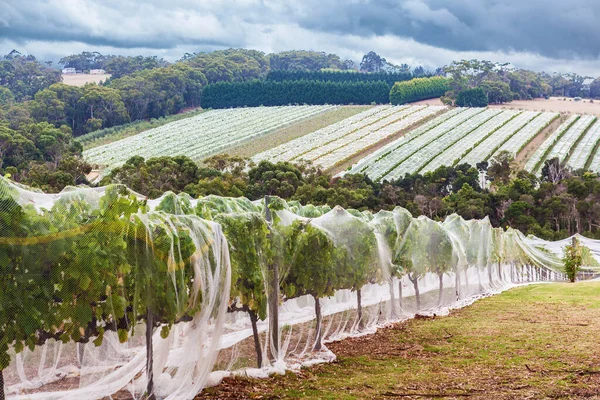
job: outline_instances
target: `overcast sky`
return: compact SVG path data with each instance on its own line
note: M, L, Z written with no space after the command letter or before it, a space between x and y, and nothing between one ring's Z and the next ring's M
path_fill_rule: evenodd
M301 49L331 52L358 62L366 52L373 50L393 63L405 63L430 67L441 66L454 60L474 58L511 62L518 67L551 72L574 72L600 77L600 0L236 0L0 0L0 53L5 54L13 49L45 59L57 60L65 55L87 51L99 51L104 54L157 55L173 62L185 53L236 47L257 49L266 52Z

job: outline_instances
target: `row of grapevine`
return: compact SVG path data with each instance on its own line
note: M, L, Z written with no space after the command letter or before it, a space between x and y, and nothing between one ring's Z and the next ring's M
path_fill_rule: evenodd
M517 132L511 136L500 146L491 153L489 155L485 160L493 158L501 152L507 151L514 156L514 157L544 129L554 121L559 115L558 113L544 112L538 115Z
M385 104L389 102L389 87L384 81L368 82L357 82L301 81L282 81L284 82L255 80L247 82L220 82L207 85L203 90L201 104L203 108L220 108L243 107L274 106L301 104L317 105L332 104Z
M326 169L332 168L359 153L364 151L395 134L443 110L446 107L438 107L413 106L409 107L391 107L380 113L371 115L355 124L351 124L346 121L338 125L340 129L331 126L282 145L254 157L255 162L265 159L277 161L286 161L307 160Z
M596 143L596 147L589 153L591 154L587 161L585 167L595 172L600 172L600 151L598 151L600 143ZM589 131L592 137L597 137L598 133L600 121L594 125L594 129Z
M359 129L351 131L342 135L334 130L331 135L322 135L323 132L314 132L313 135L319 136L319 142L311 141L309 146L299 147L297 143L305 143L305 139L296 143L288 143L293 149L292 154L283 154L276 160L287 161L302 159L313 160L328 153L341 146L345 145L362 136L367 135L378 130L387 125L414 113L420 109L417 107L405 107L397 108L391 107L377 115L376 119L363 120ZM342 134L347 130L342 129ZM257 161L261 159L259 154Z
M574 148L571 149L571 153L567 163L574 170L585 168L588 164L588 160L591 160L597 145L600 140L600 121L594 117L595 122L593 125L589 125L586 132Z
M566 160L570 157L571 153L575 146L585 135L587 131L596 120L597 116L587 115L583 115L574 123L572 127L565 132L555 143L547 155L545 159L558 158L561 160Z
M326 169L332 168L352 158L358 154L367 150L401 131L410 127L442 110L444 108L435 106L422 109L390 124L384 126L379 129L367 133L359 132L355 135L348 135L353 137L348 137L338 143L336 148L325 154L321 150L317 151L323 155L311 160L314 163L320 165Z
M528 160L524 169L530 172L535 172L539 170L543 164L543 162L546 158L546 156L556 142L580 117L578 114L572 115L566 120L553 132L547 138L537 149L534 153Z
M486 133L489 129L493 129L494 123L490 123L501 111L494 109L485 109L485 110L456 127L446 134L441 136L419 148L392 171L383 178L387 180L395 180L401 178L407 173L421 171L427 164L431 160L439 154L444 152L457 141L462 139L474 131L480 130ZM448 160L450 163L454 160Z
M212 111L164 125L118 141L84 151L83 156L88 162L113 168L122 164L133 156L147 157L185 155L195 160L200 160L234 146L266 134L282 127L333 109L333 106L285 106L283 107L264 107L241 109L218 110Z
M506 124L494 132L465 155L458 163L461 164L466 163L474 166L478 163L486 160L518 132L540 114L538 112L528 111L520 113Z
M143 395L168 399L192 398L207 385L238 369L260 366L263 374L335 357L325 348L325 342L374 329L402 317L402 313L442 306L517 282L561 278L561 259L530 244L520 231L493 229L488 220L466 221L454 214L441 223L423 217L415 218L403 208L375 213L322 206L306 206L272 197L258 202L213 196L196 199L171 193L149 202L120 186L92 189L76 188L54 196L37 193L0 178L0 305L0 371L6 379L9 397L38 399L103 398L124 390L137 399ZM65 376L81 378L50 385Z
M404 110L407 106L399 108L393 108L390 106L377 106L370 109L311 133L263 152L256 156L254 160L265 159L276 161L288 160L295 155L300 155L311 149L341 138L349 134L366 127L394 113Z
M364 173L374 180L388 180L402 178L406 173L425 172L432 171L443 165L453 165L467 163L474 166L479 162L489 160L502 151L507 151L516 156L529 142L558 117L558 113L490 109L472 108L455 108L412 131L361 160L350 169L349 173Z
M527 162L524 169L535 174L540 171L544 162L554 146L567 131L579 120L581 116L576 114L573 114L568 118L553 132L545 140L537 149Z
M361 172L365 173L374 180L379 180L391 172L409 157L421 148L460 125L474 116L482 112L484 109L476 109L455 109L451 118L445 119L443 115L441 120L433 120L430 123L420 127L394 142L394 147L382 154L380 158L373 159L373 162L368 164L359 162L357 167L362 165L362 170L352 168L350 172Z
M474 148L479 146L484 140L510 123L519 113L519 111L507 110L498 114L488 121L470 133L463 137L456 136L457 139L455 143L445 147L444 151L439 153L427 163L428 164L419 171L422 173L433 171L440 167L445 165L452 166L456 164L468 153Z
M404 81L395 83L390 92L389 97L390 102L395 105L408 103L443 96L449 89L449 79L444 77L434 76L436 77L424 78L416 78L408 81Z
M388 156L407 143L425 133L441 125L466 109L454 108L423 124L419 127L407 133L401 137L367 156L362 159L350 169L349 173L366 173L369 177L382 176L385 171L387 171L395 165L397 161L393 158Z

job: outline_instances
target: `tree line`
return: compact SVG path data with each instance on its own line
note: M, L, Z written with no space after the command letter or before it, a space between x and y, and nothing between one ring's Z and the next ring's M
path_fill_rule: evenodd
M275 70L268 73L266 80L279 82L288 81L298 81L302 80L309 81L324 81L345 83L346 82L372 82L383 81L391 88L396 82L410 80L415 76L410 71L400 72L388 72L360 73L356 71L340 71L332 70L310 71L293 71Z
M265 161L255 165L244 159L236 157L218 156L208 160L200 167L185 157L162 157L145 160L140 157L134 157L121 167L114 170L102 183L121 183L140 193L156 198L166 191L185 192L194 197L212 194L235 197L244 196L252 200L260 199L266 195L273 195L306 203L376 211L402 206L416 216L425 215L434 220L441 220L454 212L466 219L481 219L488 215L494 227L512 227L548 240L559 240L578 232L590 238L600 238L600 179L598 174L587 171L569 171L555 159L547 161L539 178L519 168L508 153L503 153L489 163L483 162L473 166L466 164L450 167L443 166L434 171L423 174L408 174L398 181L376 183L363 174L349 175L335 178L309 164L272 163ZM484 189L480 185L480 174L483 170L487 174L488 183Z
M482 89L489 103L494 104L500 104L510 102L514 100L530 100L536 98L546 98L550 96L581 97L597 98L600 94L600 77L595 79L573 73L556 73L536 72L517 68L509 63L502 63L479 60L461 60L452 63L442 68L445 75L452 78L450 90L441 99L448 104L455 104L461 92L473 89ZM479 92L470 92L467 97L480 96ZM589 86L583 84L587 81L592 81ZM483 105L486 101L479 101Z
M151 69L168 66L170 63L156 56L140 56L102 55L101 53L84 51L85 52L64 57L59 60L59 65L68 68L72 68L82 73L88 73L93 69L103 69L114 78L119 78L146 69Z
M50 192L57 192L68 186L89 183L86 178L86 174L90 174L91 168L81 157L82 145L73 140L70 129L65 126L57 127L47 122L32 122L20 125L14 129L0 121L0 174L8 176L12 179Z
M155 57L128 57L104 55L94 51L68 56L60 60L61 65L85 71L102 67L113 76L101 85L89 84L82 87L74 87L61 84L60 72L49 64L45 65L32 56L26 56L14 51L0 59L0 119L14 129L21 125L38 122L48 122L57 127L68 126L74 137L140 120L160 118L178 113L187 108L199 107L203 88L208 84L227 82L243 83L258 80L264 81L269 71L300 71L299 73L317 73L323 69L355 70L359 68L348 60L344 61L335 55L311 51L291 51L268 55L260 51L241 49L230 49L205 53L187 54L173 65ZM364 86L349 85L343 86L294 84L296 97L289 95L283 99L280 93L273 100L263 99L251 103L240 99L222 106L261 104L296 104L300 103L319 104L332 101L338 104L358 103L365 104L387 102L382 85L377 86L374 82L364 82L372 84ZM360 68L377 71L376 76L384 76L389 72L382 72L382 68L397 68L373 53L369 57L365 56ZM408 73L403 65L392 76L401 77ZM314 92L333 90L327 95ZM422 69L416 69L414 73L425 73ZM357 74L368 80L365 74ZM298 89L302 86L309 89Z
M342 82L320 81L265 81L255 80L248 82L223 82L207 85L204 89L201 103L203 108L255 107L256 106L274 106L296 104L320 105L325 104L381 104L388 103L389 89L386 83L382 81L368 82Z

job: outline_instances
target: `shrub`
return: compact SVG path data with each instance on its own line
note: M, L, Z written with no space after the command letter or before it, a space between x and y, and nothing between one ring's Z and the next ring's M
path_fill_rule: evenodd
M416 78L408 81L396 82L393 86L389 94L390 102L395 105L403 104L442 96L445 92L449 90L449 80L450 79L438 76L428 78Z
M565 246L563 262L564 264L565 271L570 282L575 282L578 273L582 264L582 250L578 240L574 236L573 240L573 244Z
M456 105L462 107L484 107L488 106L488 100L487 96L482 88L475 88L464 90L458 93L456 100Z

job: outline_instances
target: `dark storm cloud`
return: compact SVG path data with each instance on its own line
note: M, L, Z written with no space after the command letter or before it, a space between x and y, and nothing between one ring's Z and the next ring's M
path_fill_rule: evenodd
M130 0L0 0L0 39L14 43L41 42L75 42L117 48L171 49L184 45L203 47L241 47L257 42L274 26L305 29L313 34L327 34L340 44L347 35L369 38L385 35L414 40L419 43L443 49L478 52L525 52L551 58L597 59L600 55L600 42L597 38L600 27L600 0L328 0L147 0L142 2Z
M418 42L442 48L461 51L509 51L530 52L553 58L573 57L598 58L600 54L600 42L597 38L600 31L600 0L403 0L351 1L335 0L336 5L318 6L318 1L307 7L299 20L302 26L315 30L362 35L375 34L379 35L388 34L412 38Z

